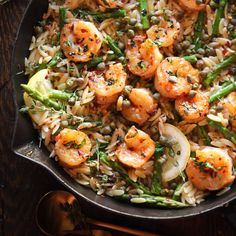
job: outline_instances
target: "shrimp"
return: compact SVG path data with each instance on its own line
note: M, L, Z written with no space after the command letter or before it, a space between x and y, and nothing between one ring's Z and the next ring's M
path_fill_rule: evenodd
M236 92L232 92L218 105L222 105L223 107L223 112L224 116L230 120L232 127L233 130L236 131Z
M73 10L79 7L83 2L83 0L66 0L64 5L65 7Z
M99 4L104 7L107 8L114 8L123 7L127 1L128 0L120 0L116 1L112 0L97 0L98 4Z
M91 89L95 94L97 98L97 102L100 104L110 104L114 102L115 102L119 95L122 91L124 89L127 77L127 75L123 68L122 64L120 63L116 63L118 64L113 64L109 65L109 67L106 71L104 75L105 76L95 76L89 79L89 85Z
M197 3L197 1L195 0L180 0L176 1L179 2L179 3L182 7L188 11L199 11L205 8L206 7L206 3Z
M196 93L193 97L188 95L180 97L175 100L175 108L177 111L185 121L190 122L196 122L202 120L208 112L209 110L209 97L205 95L201 92L200 91L196 91Z
M156 25L154 25L146 32L148 37L149 38L161 47L168 47L174 44L174 43L177 39L180 31L180 24L173 18L167 19L169 20L161 19L160 22Z
M125 165L129 167L135 168L139 168L140 167L150 159L153 155L155 151L155 142L151 139L149 135L133 126L128 130L128 132L126 135L124 140L125 142L121 144L118 148L115 153L119 161Z
M199 74L198 70L194 69L191 64L184 59L183 58L175 57L169 57L167 58L161 62L157 69L154 83L155 85L156 90L163 96L169 98L174 98L174 99L180 96L188 94L190 92L192 85L192 83L198 83L199 81Z
M162 59L162 55L159 50L157 45L156 45L151 41L153 40L148 39L143 42L143 37L141 36L135 36L133 40L129 40L128 45L126 51L126 56L128 60L128 68L132 73L137 75L144 79L152 77L154 75L158 65Z
M58 159L62 166L63 166L71 168L78 167L81 163L85 162L87 158L91 155L91 151L92 145L90 140L86 134L80 131L64 128L56 137L55 152L58 157Z
M98 30L93 23L83 21L79 20L81 21L75 21L65 25L62 30L61 32L60 43L62 49L66 57L70 60L76 62L86 62L92 59L94 55L96 55L99 51L101 47L103 39L102 35Z
M146 122L150 116L150 112L151 113L155 111L157 107L157 103L155 103L155 101L151 93L148 89L140 88L133 88L128 96L131 103L131 106L128 107L124 106L122 108L122 115L128 120L136 123L140 125Z
M194 185L197 188L201 190L208 190L212 191L221 189L230 184L234 181L235 177L232 170L233 167L232 160L226 151L219 148L209 147L204 147L204 148L196 151L196 158L190 158L186 168L186 173L189 179Z

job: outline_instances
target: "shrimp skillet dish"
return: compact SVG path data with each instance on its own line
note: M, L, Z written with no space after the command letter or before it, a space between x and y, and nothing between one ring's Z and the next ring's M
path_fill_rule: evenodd
M118 1L108 0L50 0L48 10L35 28L35 34L32 38L29 57L25 59L25 72L29 77L29 81L22 85L24 104L20 111L28 113L32 120L34 126L39 132L39 136L50 152L50 156L79 184L89 187L99 195L105 195L134 204L138 204L155 207L174 208L190 207L199 204L210 195L221 195L230 190L235 178L236 156L236 2L232 0L122 0Z

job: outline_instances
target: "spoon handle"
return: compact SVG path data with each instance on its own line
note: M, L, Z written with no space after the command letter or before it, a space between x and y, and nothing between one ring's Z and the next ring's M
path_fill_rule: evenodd
M141 236L160 236L160 235L144 231L122 226L111 224L112 223L103 222L96 220L87 218L86 221L88 223L92 225L100 226L109 229L116 230L121 232L128 233L132 235Z

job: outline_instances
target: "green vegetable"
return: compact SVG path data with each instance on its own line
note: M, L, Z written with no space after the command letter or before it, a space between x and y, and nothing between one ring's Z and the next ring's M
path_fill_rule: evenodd
M154 158L154 171L152 181L151 192L154 194L160 195L161 191L161 178L162 166L160 162L159 163L159 159L163 153L164 149L164 147L158 143L157 144L155 149Z
M109 35L108 37L107 35L106 39L109 46L114 52L114 54L108 54L105 61L111 61L124 56L122 52L119 48L118 46ZM81 63L77 64L77 68L80 69L81 69L85 66L87 66L87 70L88 69L95 67L99 64L103 62L104 62L104 57L97 57L86 63Z
M148 17L148 11L147 13L148 8L147 4L147 0L139 0L140 9L141 17L141 22L143 26L143 29L148 29L150 27L150 23Z
M56 110L61 110L62 108L62 106L58 103L52 100L46 96L42 94L36 90L25 84L21 84L21 86L28 95L34 99L41 102L41 103L47 107L51 107L55 109Z
M53 99L64 100L66 101L70 99L74 94L72 93L70 93L58 90L51 90L49 94L48 93L48 98Z
M114 52L117 57L121 57L124 56L124 55L118 46L110 36L106 36L106 38L105 38L108 43L109 46Z
M185 56L184 59L189 62L192 63L196 63L198 60L196 56L195 55L191 55L189 56Z
M210 172L213 178L215 176L215 172L216 174L220 169L221 171L222 167L217 168L213 165L210 163L206 161L204 162L205 161L200 161L195 158L192 158L193 162L194 162L195 166L199 168L200 172L202 172L206 171L211 170Z
M56 64L57 66L57 64L61 59L62 61L63 53L60 51L58 51L48 64L48 66L46 67L50 68L54 67Z
M61 59L62 61L63 55L64 54L60 51L58 51L48 64L44 63L39 64L39 63L34 66L34 72L33 74L41 70L48 68L53 68Z
M106 19L112 18L116 18L125 17L126 15L126 11L122 9L115 10L110 12L96 12L84 10L78 9L77 9L73 11L73 13L75 16L76 17L84 18L88 16L92 16L93 19L98 21L102 21Z
M231 82L227 82L223 84L220 88L214 91L212 95L211 95L209 99L209 103L211 103L218 100L223 97L227 95L233 91L236 90L236 82L230 81Z
M205 127L201 126L197 126L196 129L197 127L198 136L202 139L203 139L205 145L210 146L211 146L211 140L209 136L208 135L207 130L206 132Z
M202 32L204 25L206 15L204 11L200 11L198 15L198 16L195 26L195 31L194 36L193 43L195 46L195 51L196 51L202 47Z
M150 194L132 195L124 194L115 198L130 202L130 203L143 204L153 206L159 206L167 208L182 208L190 206L186 204L166 197L157 196L149 195Z
M215 127L218 131L222 133L225 138L229 140L233 143L236 144L236 133L232 131L231 131L227 128L222 125L221 123L217 122L214 121L209 119L208 122L209 125Z
M180 197L180 191L179 191L183 185L183 183L179 183L176 188L172 198L173 200L178 201Z
M59 26L61 30L64 26L66 17L66 9L64 7L60 7L59 10Z
M35 65L33 70L33 74L39 71L47 68L47 64L45 63L41 63L40 65L39 63Z
M75 141L71 141L67 143L63 144L67 149L73 149L71 148L76 149L81 149L86 143L86 139L83 139L81 143L78 145Z
M208 73L207 77L203 81L204 86L206 86L206 87L210 85L222 71L226 69L234 63L236 62L236 53L232 54L231 56L224 60L220 63L214 66L211 72Z
M29 109L27 106L22 106L19 110L19 112L24 113L28 113Z
M219 6L216 12L216 14L214 22L212 28L212 32L214 36L215 34L215 36L219 34L219 25L221 20L224 16L224 12L225 6L227 2L227 0L220 0L219 2Z
M150 194L150 190L148 189L142 184L138 182L134 182L134 181L130 179L125 169L118 163L114 161L108 159L106 153L102 152L100 152L100 161L102 162L113 169L113 171L117 171L125 181L134 187L143 191L144 193L149 194Z

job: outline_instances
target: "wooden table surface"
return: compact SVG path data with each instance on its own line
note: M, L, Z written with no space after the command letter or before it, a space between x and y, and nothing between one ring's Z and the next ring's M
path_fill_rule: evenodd
M35 211L35 206L42 195L51 190L60 189L65 188L53 178L47 171L40 167L13 154L11 151L10 145L13 133L13 127L15 119L15 113L12 84L10 78L10 67L11 55L18 26L23 14L29 0L12 0L0 8L0 235L28 235L32 236L41 235L35 223L34 215ZM222 208L209 213L187 219L166 221L157 221L151 225L137 220L127 221L127 219L120 218L115 215L103 215L103 219L108 219L112 222L143 229L150 229L156 232L160 232L166 235L232 235L236 235L236 233L224 217L224 209ZM98 214L93 216L99 218ZM87 209L85 205L85 214Z

